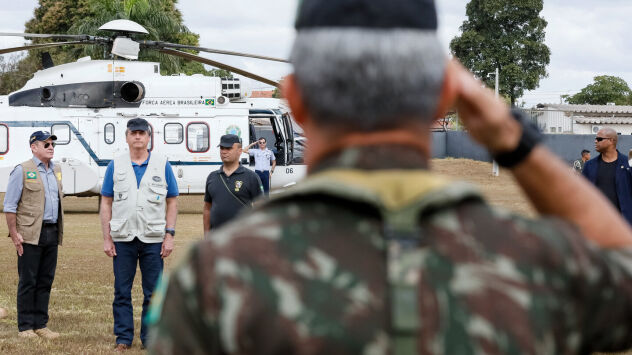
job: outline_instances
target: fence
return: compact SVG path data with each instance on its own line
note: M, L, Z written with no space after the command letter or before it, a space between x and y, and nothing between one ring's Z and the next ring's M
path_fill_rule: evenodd
M491 161L491 157L483 147L473 141L465 131L448 131L446 132L433 132L433 158L464 158L482 161ZM594 150L594 134L579 135L574 134L546 134L544 137L544 143L549 149L563 160L569 163L579 158L582 150L586 149L590 151L593 158L599 153ZM618 138L618 150L626 156L631 148L632 150L632 136L628 135L620 135Z

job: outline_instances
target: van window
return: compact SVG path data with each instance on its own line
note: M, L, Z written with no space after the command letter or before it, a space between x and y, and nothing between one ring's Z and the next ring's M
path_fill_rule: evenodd
M115 126L111 123L107 123L104 127L104 140L106 144L113 144L115 140Z
M189 123L187 126L187 149L192 152L205 152L209 150L209 126L205 123L200 122L198 123Z
M70 126L66 124L53 124L51 127L51 133L56 136L57 136L56 144L59 145L65 145L70 143L70 139L71 135L70 130Z
M164 127L164 140L166 144L179 144L183 142L183 128L182 124L178 123L166 123Z
M148 150L151 151L153 150L154 142L153 125L149 124L149 132L148 132L150 136L150 140L148 144Z
M7 153L9 149L9 139L8 126L4 125L5 124L0 124L0 155L3 155Z

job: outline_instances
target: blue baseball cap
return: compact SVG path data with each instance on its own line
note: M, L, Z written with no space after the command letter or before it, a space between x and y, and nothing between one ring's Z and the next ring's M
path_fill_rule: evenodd
M29 144L33 144L36 141L44 141L48 139L57 140L56 136L47 131L34 131L30 136L29 140Z
M127 123L127 128L130 132L137 131L142 131L149 132L149 129L150 130L148 121L142 118L132 118L134 119L130 119Z

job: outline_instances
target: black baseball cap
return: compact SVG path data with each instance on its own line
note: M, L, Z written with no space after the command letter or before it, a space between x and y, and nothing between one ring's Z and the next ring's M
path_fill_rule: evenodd
M150 130L148 121L142 118L132 118L134 119L130 119L127 123L127 129L130 131L142 131L149 132L149 129Z
M232 148L235 143L237 143L241 144L241 140L237 135L231 134L226 134L221 137L218 147Z
M388 29L399 28L425 30L437 30L438 25L437 16L434 0L308 0L300 0L295 26L297 30L317 28L336 28L347 27L375 29Z
M35 142L36 141L44 141L48 139L57 140L56 136L47 131L34 131L30 136L29 140L29 144L31 144Z

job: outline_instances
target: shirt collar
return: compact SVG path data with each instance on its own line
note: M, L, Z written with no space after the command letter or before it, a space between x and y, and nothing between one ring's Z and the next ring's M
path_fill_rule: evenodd
M151 156L151 151L148 152L149 154L146 160L140 165L139 165L136 163L132 161L132 165L141 166L148 165L149 160Z
M397 169L428 169L428 160L418 152L406 146L394 145L377 145L375 146L362 146L350 147L344 150L335 152L317 163L312 168L310 173L314 173L333 168L359 169L368 170Z
M34 156L33 155L32 159L35 164L35 165L39 167L40 165L44 166L44 164L41 160ZM51 161L50 159L48 168L52 169L54 166L54 164L52 160Z
M240 174L244 172L245 170L244 166L240 164L238 167L231 175L234 174ZM219 172L225 175L223 167L225 166L221 165L219 169Z

